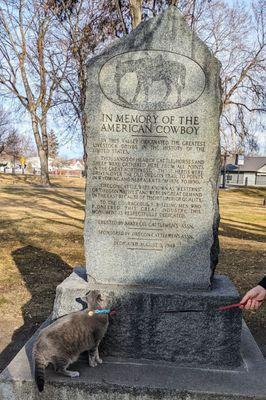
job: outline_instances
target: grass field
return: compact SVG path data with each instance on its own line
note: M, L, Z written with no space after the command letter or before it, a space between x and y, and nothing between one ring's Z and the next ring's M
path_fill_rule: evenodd
M56 286L70 273L73 266L84 264L83 245L84 195L84 180L80 178L52 178L53 187L46 189L39 186L37 177L27 178L22 176L14 178L10 176L0 175L0 239L1 243L0 274L0 312L2 317L0 323L0 370L11 358L28 337L51 312ZM266 247L266 208L262 205L266 190L262 189L242 188L244 189L224 190L220 192L221 223L220 232L221 256L217 272L229 275L242 294L257 283L265 271ZM262 346L266 345L263 331L266 327L265 307L255 314L245 313L246 320Z

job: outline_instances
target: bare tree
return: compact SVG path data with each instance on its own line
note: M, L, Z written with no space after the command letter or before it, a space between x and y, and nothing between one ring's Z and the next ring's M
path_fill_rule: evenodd
M5 148L6 140L10 131L10 123L9 121L7 112L2 108L0 108L0 155L4 150Z
M107 42L116 35L118 31L122 32L125 28L118 12L117 6L119 2L104 0L97 3L86 0L47 0L46 5L47 9L52 15L56 16L59 24L58 29L54 34L56 40L66 45L62 51L67 50L70 61L64 75L64 79L60 80L58 95L64 108L68 107L72 128L76 121L80 127L82 135L84 152L84 164L86 165L87 156L86 149L87 142L86 136L88 120L85 112L86 94L86 65L89 58L100 48Z
M221 127L222 145L233 152L256 150L256 132L259 128L261 116L265 109L265 84L263 80L265 75L265 36L263 0L255 0L252 9L239 2L235 5L229 5L223 0L181 0L177 1L167 0L117 0L109 1L103 0L98 2L95 10L95 3L85 0L48 0L49 8L58 17L64 38L61 43L69 43L65 46L70 52L72 62L65 79L61 80L60 89L63 104L70 104L80 123L83 139L85 158L86 163L86 143L87 119L84 111L86 96L86 62L91 57L111 39L117 36L122 36L128 33L140 23L141 19L147 19L159 13L168 6L178 6L191 27L212 50L214 54L222 63L221 84L223 93Z
M253 3L252 9L240 4L236 7L228 6L223 1L201 2L201 6L196 14L194 28L212 50L214 54L222 63L221 76L221 81L223 97L221 123L222 142L224 147L232 152L245 152L257 149L256 138L256 132L259 128L259 123L262 122L261 117L266 110L264 99L265 99L265 27L264 23L265 11L262 0Z
M17 159L19 162L22 157L24 158L30 154L31 156L34 151L34 147L32 141L30 137L19 133L16 129L12 128L14 129L10 130L4 141L4 154L5 154L12 157L13 162L13 166L12 171L14 175L15 171Z
M17 100L30 117L41 166L41 176L43 185L50 185L48 170L48 148L47 125L48 113L55 104L54 99L57 88L64 74L67 63L67 50L63 54L56 44L51 40L54 27L52 17L48 15L40 0L2 0L0 11L0 89L5 94Z
M185 17L188 24L212 50L214 55L220 60L222 65L221 74L221 83L223 96L222 103L221 129L222 146L231 152L251 152L257 150L256 131L260 130L263 124L263 114L266 110L265 93L265 72L266 68L265 61L265 4L264 0L256 0L249 7L240 2L234 5L229 5L223 0L181 0L177 1L167 0L143 0L142 5L143 18L147 19L159 13L168 5L178 7ZM121 9L125 20L127 22L126 3L122 3Z

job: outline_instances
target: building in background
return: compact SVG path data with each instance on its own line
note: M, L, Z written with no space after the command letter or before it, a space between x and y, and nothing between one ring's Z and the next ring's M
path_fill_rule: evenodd
M8 154L3 151L0 155L0 173L10 173L21 174L25 172L25 162L26 158Z
M226 185L234 185L257 186L266 186L266 157L249 157L245 156L240 157L240 160L237 160L237 157L229 156L226 161ZM222 182L222 178L224 167L222 167L221 176L221 184Z
M83 176L84 172L84 164L83 160L79 159L64 160L62 159L60 160L54 159L52 163L51 164L51 172L49 173L56 175L72 176L76 176L80 177Z
M18 158L14 161L13 157L9 155L2 153L0 156L0 173L8 173L23 174L21 173L30 174L34 174L39 175L41 170L40 165L40 161L39 157L33 157L23 158L24 163L22 166L22 158ZM84 170L84 164L83 160L79 159L65 160L64 159L52 158L48 157L48 166L49 174L54 175L75 176L79 177L83 176Z
M40 166L40 161L39 157L30 157L26 159L26 173L35 174L40 174L41 167ZM48 168L50 174L52 171L52 165L53 159L49 157L48 160Z

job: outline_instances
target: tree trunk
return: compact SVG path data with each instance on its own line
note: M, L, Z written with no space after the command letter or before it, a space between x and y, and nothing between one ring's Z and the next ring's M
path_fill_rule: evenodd
M38 149L38 154L40 159L41 171L41 180L43 185L46 186L51 186L48 169L48 158L45 151L41 148L42 149Z
M13 156L13 164L12 171L12 175L15 175L15 168L16 158L14 154Z
M169 6L178 6L179 0L169 0Z
M48 159L49 154L48 139L47 130L46 117L47 119L46 114L45 115L43 111L43 114L41 120L41 127L42 145L43 149L45 152L47 159Z
M224 157L223 164L223 175L222 188L225 189L226 187L226 166L227 158L227 154L225 153L223 157Z
M130 0L130 11L132 23L132 29L134 29L140 24L142 15L142 0Z
M85 111L86 99L86 90L87 86L86 71L86 65L85 60L81 57L77 59L78 71L78 77L80 96L80 120L81 128L83 143L83 150L84 172L84 176L87 177L87 129L88 119Z
M43 185L46 186L51 186L48 170L48 152L44 148L39 132L39 128L36 115L32 114L31 116L32 120L32 126L33 130L39 158L40 159L41 173L41 180Z
M83 110L81 113L81 126L83 142L83 146L84 150L83 154L84 170L84 176L87 177L87 158L88 160L87 153L87 124L88 122L86 113Z

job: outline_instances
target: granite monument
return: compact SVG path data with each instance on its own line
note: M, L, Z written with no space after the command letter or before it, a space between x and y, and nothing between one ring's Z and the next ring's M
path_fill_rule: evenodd
M220 97L219 76L220 65L207 48L190 30L176 14L172 19L150 20L140 29L91 63L88 68L88 91L87 112L89 129L88 136L88 175L85 236L87 274L95 281L101 283L196 289L208 289L217 260L218 245L217 240L218 213L217 198L217 179L220 167L219 134Z
M77 368L82 375L77 379L62 378L47 369L47 381L42 399L113 399L226 400L261 400L266 398L265 384L266 362L247 328L243 325L240 351L241 313L239 309L218 312L219 306L238 301L238 293L228 277L214 274L219 252L218 237L219 212L217 199L219 168L219 121L221 98L219 79L220 65L207 47L186 24L184 19L175 7L170 7L160 15L142 23L136 30L107 48L105 52L88 63L88 81L86 110L89 128L87 134L88 168L86 198L86 217L84 234L86 258L86 268L76 268L72 274L57 287L52 319L85 307L84 296L88 290L97 288L108 297L110 307L118 312L110 320L110 325L101 350L105 362L96 368L89 368L81 359ZM33 337L0 376L0 398L4 400L32 400L37 398L31 356Z
M85 230L84 235L88 284L105 292L110 297L110 305L118 311L105 342L107 353L116 356L162 360L196 364L234 366L240 363L239 351L241 326L241 314L238 310L222 314L216 311L220 304L237 301L238 294L228 279L214 276L215 267L218 261L218 225L219 215L217 197L220 166L219 127L221 100L219 75L220 64L207 47L190 29L179 12L173 9L143 24L127 37L111 46L101 55L88 63L88 86L86 110L88 121L87 143L88 163Z

